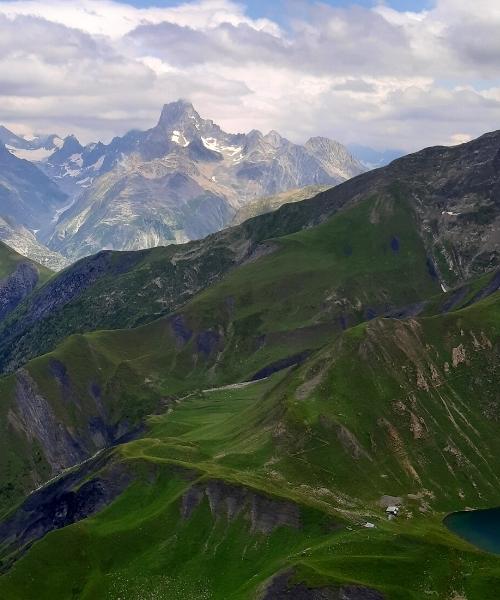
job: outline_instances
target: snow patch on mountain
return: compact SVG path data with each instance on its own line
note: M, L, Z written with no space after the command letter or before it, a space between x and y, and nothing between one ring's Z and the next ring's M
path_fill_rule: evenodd
M78 165L76 166L82 167L83 163L82 153L76 153L72 155L71 155L69 159L72 163Z
M93 180L92 178L87 176L87 177L84 178L77 181L76 184L83 188L91 187L89 186L91 185Z
M74 169L70 168L67 164L64 168L65 169L63 175L59 176L59 178L61 177L68 176L73 178L78 177L81 173L81 169Z
M40 162L50 157L53 153L54 149L39 148L35 149L28 149L16 148L7 144L6 146L7 149L18 158L31 161L32 162Z
M206 138L202 136L201 139L204 146L208 149L219 153L226 157L233 158L236 162L237 158L234 156L241 154L243 148L240 146L225 146L220 143L216 138L210 137Z
M177 130L172 131L171 141L183 147L187 147L188 146L190 142L185 138L183 133Z
M103 154L96 162L89 167L89 168L94 170L95 171L100 171L101 167L102 168L105 158L105 157Z

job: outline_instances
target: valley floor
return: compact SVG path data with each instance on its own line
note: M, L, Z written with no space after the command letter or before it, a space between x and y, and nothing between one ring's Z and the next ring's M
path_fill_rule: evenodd
M131 474L127 489L108 507L89 518L49 534L28 550L0 580L0 597L11 600L80 598L197 600L202 599L292 598L413 599L432 597L454 600L469 599L494 600L500 581L500 564L497 558L478 551L449 532L442 524L442 512L421 513L417 498L402 498L402 516L388 522L382 505L355 496L347 497L336 492L334 480L329 488L312 488L307 480L307 456L297 470L286 475L280 465L302 459L296 455L280 456L270 447L274 407L270 400L288 375L282 372L250 385L232 385L199 392L185 398L163 415L150 417L147 436L111 449L99 476L113 486L118 466ZM88 473L77 486L88 480ZM367 521L376 527L366 528Z

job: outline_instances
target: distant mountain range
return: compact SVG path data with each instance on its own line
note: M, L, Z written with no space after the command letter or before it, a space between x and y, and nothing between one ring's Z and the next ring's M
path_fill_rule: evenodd
M41 245L71 261L104 249L128 250L145 248L202 238L229 225L238 210L257 199L310 185L333 186L365 171L366 167L338 142L322 137L311 138L303 145L294 144L273 130L265 135L255 129L247 134L228 134L211 120L203 119L189 102L181 100L164 106L157 125L146 131L131 131L122 137L116 137L107 145L100 142L83 146L74 135L62 139L58 135L42 136L29 139L17 135L4 128L0 129L0 142L5 145L3 151L21 171L21 158L36 161L38 169L31 164L31 173L26 172L25 181L19 185L26 186L36 179L44 183L37 188L50 191L51 205L47 206L33 197L27 213L41 212L41 219L28 221L2 201L0 215L13 225L28 227Z

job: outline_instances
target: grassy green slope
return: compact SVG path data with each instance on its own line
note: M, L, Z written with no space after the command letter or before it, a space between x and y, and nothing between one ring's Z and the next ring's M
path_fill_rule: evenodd
M498 420L500 413L496 393L500 300L496 294L490 300L450 315L410 321L383 320L360 326L347 332L335 347L323 350L297 373L295 382L288 394L288 412L283 428L282 442L289 451L300 453L303 465L317 484L333 485L344 492L374 502L383 494L406 497L414 494L414 510L426 510L428 506L445 511L460 506L494 505L498 500L499 473L495 458L498 453ZM346 463L325 470L330 455L350 457ZM328 444L321 444L319 440L329 440Z
M470 598L493 600L500 575L497 559L476 552L444 531L434 519L402 525L384 523L374 530L367 530L358 524L334 533L328 531L328 520L315 509L301 508L302 527L298 530L281 526L268 535L251 532L247 516L240 515L230 521L224 514L215 517L206 498L187 520L180 516L180 499L190 485L178 472L166 468L158 475L154 486L143 480L135 484L117 501L98 516L51 534L39 543L0 580L0 592L11 600L66 598L152 599L167 598L174 600L223 599L244 599L258 597L271 577L281 570L293 568L296 582L304 581L311 585L329 585L333 587L348 582L377 589L393 600L415 600L432 595L441 598L452 598L464 592ZM60 565L56 570L49 565Z
M175 319L165 318L136 329L98 332L69 338L53 352L28 363L26 369L35 383L32 387L47 400L53 413L70 430L78 431L89 451L98 449L98 443L88 431L93 415L97 414L111 427L120 427L127 422L132 427L163 398L213 386L249 379L260 370L280 360L319 348L334 333L394 306L400 306L435 292L439 285L428 272L425 251L415 230L412 213L407 204L386 200L370 200L334 217L316 228L281 238L270 243L272 252L249 262L198 296ZM5 431L1 463L9 465L0 498L0 505L9 506L15 496L29 489L45 476L50 468L42 458L34 467L30 451L18 451L20 443L26 444L23 427L15 427L8 414L20 415L19 373L0 381L3 392L0 405ZM64 375L54 371L53 362L63 364ZM405 275L409 270L414 274L409 286ZM100 390L98 399L92 391L96 386Z
M304 484L307 498L321 499L321 488L326 489L328 504L337 510L376 511L382 494L403 497L409 516L430 510L444 512L460 506L489 506L498 501L499 470L494 459L500 450L498 427L500 408L497 401L498 365L498 344L500 340L500 295L496 294L469 308L445 315L415 320L379 319L359 325L330 340L297 369L245 387L211 392L186 398L171 413L153 418L151 437L126 446L142 456L175 458L192 466L217 459L212 475L228 477L233 470L253 480L256 487L264 485L282 493L291 481L289 494L304 501L294 484ZM168 445L178 438L186 441L175 451Z
M228 229L198 241L134 252L103 252L80 261L55 276L52 281L23 303L0 328L0 372L10 372L33 357L50 351L68 335L101 329L113 329L136 326L178 309L200 291L218 280L252 254L262 241L269 237L282 236L301 229L340 209L350 197L347 190L337 198L330 198L325 192L310 202L284 206L275 213L262 215L235 228Z
M318 227L269 241L270 253L233 271L222 281L197 296L182 312L202 324L222 322L227 313L236 331L253 335L297 329L326 323L341 329L384 313L391 309L413 303L439 290L439 284L429 271L424 247L415 228L414 217L409 206L403 201L373 198L339 214Z
M331 185L312 185L301 188L293 189L271 196L260 198L241 207L236 213L232 221L232 225L238 225L249 219L262 214L276 210L284 204L298 202L312 198L318 194L332 187Z

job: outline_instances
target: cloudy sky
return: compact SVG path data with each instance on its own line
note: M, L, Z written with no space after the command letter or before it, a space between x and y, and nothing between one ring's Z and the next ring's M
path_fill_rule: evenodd
M162 104L182 97L191 100L202 116L213 119L229 131L276 130L299 143L314 135L326 135L347 143L357 143L379 148L399 148L410 151L427 145L456 143L500 127L500 0L356 0L331 0L320 2L312 0L148 0L0 0L0 123L18 131L75 132L83 141L106 140L131 128L147 128L156 123Z

